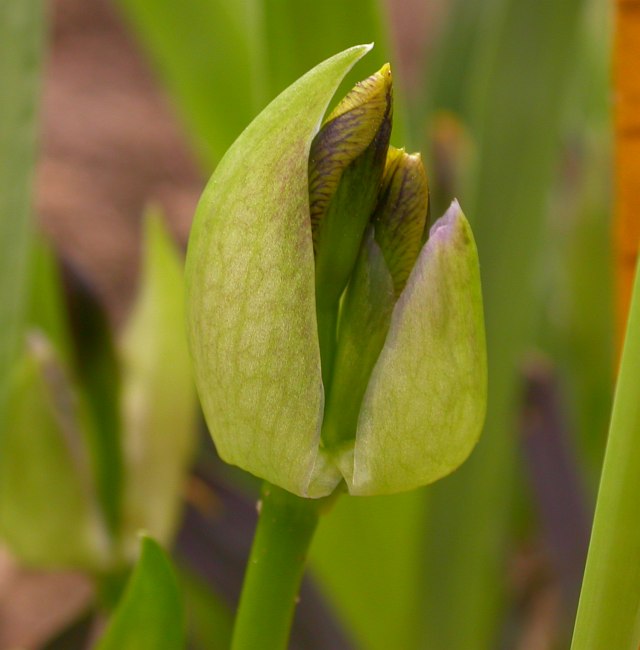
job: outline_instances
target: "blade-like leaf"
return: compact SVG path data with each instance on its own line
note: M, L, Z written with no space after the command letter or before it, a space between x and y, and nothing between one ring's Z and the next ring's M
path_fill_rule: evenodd
M80 567L94 570L103 569L108 551L106 533L99 514L86 436L87 421L78 398L69 381L68 373L42 334L32 333L29 338L28 348L13 374L7 411L7 427L0 440L0 533L17 557L32 565L48 567Z
M50 341L52 346L65 364L72 366L74 358L72 348L72 338L69 328L68 316L65 310L64 292L61 275L54 251L42 237L35 236L33 240L31 256L29 298L29 309L26 320L29 327L42 331Z
M640 482L640 402L637 397L640 384L640 264L637 271L609 433L586 568L572 645L575 650L598 650L602 648L614 648L622 650L636 650L640 642L640 519L639 506Z
M208 167L212 168L255 113L267 102L259 26L261 3L257 0L243 0L236 2L217 0L185 0L179 3L168 0L119 0L120 5L137 32L165 83L176 101L194 138L196 147Z
M322 2L300 2L296 0L281 0L277 2L267 2L263 0L263 21L266 68L269 96L274 96L322 60L358 42L374 42L376 46L367 60L372 69L378 69L388 61L395 67L394 55L390 48L390 38L385 26L381 3L374 0L326 0ZM403 117L402 90L395 75L394 80L394 93L396 100L394 111L394 140L406 146L403 130ZM353 72L346 75L336 94L337 99L342 98L359 79Z
M430 488L429 529L435 532L427 537L426 620L425 647L436 650L482 650L495 644L504 585L502 581L514 485L516 455L514 431L517 388L516 368L527 343L533 338L536 304L533 294L534 264L537 258L549 192L559 154L559 133L572 65L583 0L567 0L561 3L532 0L500 0L482 3L482 12L490 12L492 28L478 34L495 42L478 44L478 60L470 57L476 71L465 82L469 122L479 147L474 182L462 202L472 219L481 264L488 351L489 383L486 427L478 445L468 462L456 473ZM449 54L457 58L458 43L464 40L465 31L458 37L449 35ZM469 3L459 2L461 12Z
M142 540L142 552L139 560L104 635L97 646L97 650L179 650L185 646L184 620L182 599L174 572L167 555L155 541L145 536Z
M184 325L184 289L182 261L158 214L149 213L145 222L144 259L141 286L131 318L124 332L121 348L122 382L122 445L125 469L124 492L124 526L133 544L138 530L143 529L162 542L168 542L172 536L178 519L182 484L191 458L194 440L196 397L191 377L191 367Z
M35 155L35 139L44 21L43 0L3 0L0 4L0 333L0 433L2 429L3 412L10 370L20 352L26 305L28 264L31 226L31 189Z
M92 418L91 437L90 441L99 498L110 532L115 536L121 524L122 492L122 461L119 437L120 423L120 414L118 410L118 401L120 393L119 368L112 330L104 307L97 298L91 284L80 274L69 268L66 275L67 302L69 309L69 318L74 345L73 365L79 386Z
M36 237L32 248L30 297L28 325L43 332L75 382L75 387L81 394L81 401L86 405L91 424L87 431L99 499L109 529L113 536L119 525L121 502L121 462L118 436L120 426L117 405L119 390L118 366L113 343L111 328L104 309L84 279L67 266L63 286L62 273L53 251L41 237Z
M412 649L418 647L420 613L419 600L422 579L419 569L423 557L424 507L424 489L401 494L363 498L346 495L338 500L329 513L322 518L310 554L312 572L333 604L336 612L356 643L355 648L369 650Z
M376 42L376 49L372 56L372 69L378 68L386 61L393 61L378 4L375 0L330 1L319 3L291 0L272 2L261 0L184 0L179 4L166 0L118 0L124 13L133 26L177 104L207 166L212 169L252 117L272 98L321 60L358 42ZM341 88L341 98L357 79L350 75ZM395 133L399 135L401 128L400 110L396 110Z

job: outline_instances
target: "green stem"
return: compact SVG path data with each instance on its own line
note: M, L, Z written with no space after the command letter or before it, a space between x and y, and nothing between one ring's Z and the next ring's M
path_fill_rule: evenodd
M320 511L326 499L307 499L299 497L265 482L263 486L259 520L247 568L235 625L231 650L284 650L287 646L293 616L308 549L317 525Z

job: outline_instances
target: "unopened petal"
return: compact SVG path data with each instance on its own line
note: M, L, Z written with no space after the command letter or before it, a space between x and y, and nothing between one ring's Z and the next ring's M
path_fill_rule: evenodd
M399 492L430 483L450 473L465 460L477 442L484 420L486 400L486 356L479 269L476 248L470 228L458 205L455 201L443 217L434 225L394 311L387 339L371 377L359 417L351 475L345 476L351 493L361 495Z
M393 280L397 297L402 292L421 248L428 211L429 195L427 178L420 154L408 154L403 150L390 148L383 180L381 193L373 220L375 227L375 237L382 250Z

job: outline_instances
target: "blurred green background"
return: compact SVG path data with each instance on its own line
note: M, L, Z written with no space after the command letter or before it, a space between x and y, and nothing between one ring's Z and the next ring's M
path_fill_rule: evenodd
M182 336L179 309L162 303L162 294L178 295L179 278L153 275L173 254L161 226L146 226L148 261L137 263L141 216L151 202L178 243L184 244L199 191L228 146L268 101L317 62L353 44L375 41L375 48L355 69L337 96L390 60L395 80L395 121L392 143L425 153L435 216L456 196L473 225L481 262L489 356L489 402L485 432L470 460L449 478L414 493L382 498L341 498L321 524L311 552L310 581L303 592L292 648L476 650L499 648L538 650L567 647L576 609L611 404L614 366L611 242L611 83L609 77L611 6L603 0L351 0L113 0L2 0L0 47L0 225L1 346L0 423L16 422L10 370L22 353L24 331L37 324L68 361L72 345L80 351L71 371L103 432L88 433L97 498L112 528L143 504L153 510L156 492L146 463L126 469L134 434L113 404L139 388L156 406L175 397L182 355L163 339ZM179 453L194 466L183 490L175 477L170 489L186 503L180 526L137 514L124 528L143 525L167 542L176 534L175 554L193 648L225 648L255 515L256 482L219 463L207 434L200 430L196 453L172 439L172 432L193 428L191 394L178 395L182 416L170 410L145 426L164 429L164 443L144 457L162 463ZM30 647L82 647L92 628L89 596ZM35 566L81 567L88 562L21 552L21 535L7 535L8 508L20 483L5 469L0 478L0 521L12 555ZM65 270L63 290L43 268L37 231L43 233ZM16 448L10 433L0 437L0 471ZM138 264L146 268L140 299L134 298ZM148 336L159 313L168 314L156 336ZM24 456L45 454L35 437ZM21 410L22 427L42 426L48 415L27 423ZM175 503L157 517L178 518ZM137 495L127 507L121 504L133 488ZM126 476L143 477L132 489ZM0 648L11 647L0 632Z

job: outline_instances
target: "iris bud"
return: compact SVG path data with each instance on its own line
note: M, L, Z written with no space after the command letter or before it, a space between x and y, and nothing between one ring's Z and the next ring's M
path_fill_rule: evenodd
M330 99L349 68L371 48L359 45L324 61L283 92L242 133L217 167L198 206L190 239L186 265L188 331L197 385L206 419L221 458L298 495L315 498L328 495L343 481L353 495L391 493L423 485L453 471L469 454L481 432L486 398L486 361L477 253L469 225L455 201L423 245L428 206L426 180L419 157L392 150L387 160L391 112L391 76L387 66L357 87L319 127ZM346 424L333 415L334 389L339 412L348 401Z
M402 149L393 148L389 149L380 198L373 219L375 230L375 239L381 249L393 280L395 296L400 296L426 237L425 231L429 209L429 194L427 178L420 154L408 154Z
M353 269L364 232L376 203L385 163L391 130L392 116L392 88L390 67L387 63L381 70L355 86L331 113L312 142L309 159L309 179L310 213L315 259L316 309L324 383L328 382L331 375L335 343L335 333L339 302Z
M344 299L341 312L335 365L327 401L323 426L323 442L327 448L353 441L362 399L372 371L386 338L394 305L406 283L424 240L429 198L426 174L419 154L407 154L404 150L390 147L378 202L362 244L357 264Z

